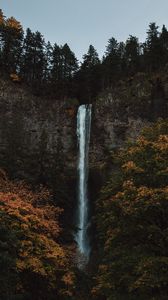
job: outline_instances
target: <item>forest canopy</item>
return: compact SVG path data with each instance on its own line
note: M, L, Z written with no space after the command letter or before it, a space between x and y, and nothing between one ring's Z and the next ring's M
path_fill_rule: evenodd
M46 42L42 34L38 31L34 32L29 28L24 32L22 25L14 17L6 18L0 9L0 72L1 76L11 76L14 81L22 81L31 86L36 94L52 94L58 99L69 97L75 97L81 100L86 99L91 102L103 89L110 87L119 80L126 78L140 72L158 72L164 68L168 61L168 31L164 24L159 32L158 26L154 22L149 24L146 40L143 43L139 42L138 37L130 35L126 41L122 42L118 41L112 36L107 43L106 50L102 59L100 59L96 50L93 45L89 46L88 52L84 55L81 64L67 43L59 46L57 43L51 44L50 42Z

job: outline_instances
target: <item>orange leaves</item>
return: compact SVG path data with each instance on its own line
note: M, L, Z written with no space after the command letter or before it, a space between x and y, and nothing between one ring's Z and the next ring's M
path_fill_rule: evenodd
M5 193L0 192L0 199L3 204L2 210L6 212L11 218L17 220L22 223L22 229L25 225L29 226L30 229L35 232L44 232L46 235L47 233L51 236L57 237L60 232L60 229L56 220L57 220L60 210L52 206L47 205L45 211L45 205L40 207L34 207L32 204L21 199L19 195L10 193L11 192Z
M14 17L10 17L12 18L8 18L6 21L6 26L10 28L16 29L18 31L22 31L23 30L22 27L21 23L17 21Z
M144 147L148 145L149 145L150 142L143 136L142 136L138 138L137 143L139 147Z
M10 74L10 78L14 83L18 83L21 82L21 78L15 73L11 73L13 74Z
M4 16L2 10L0 8L0 25L4 24Z
M127 190L131 190L129 191L134 190L135 190L135 188L134 184L132 180L127 180L123 182L123 189Z
M73 286L74 284L74 279L75 281L74 274L75 273L69 272L67 273L63 276L62 280L65 284L69 286Z
M58 218L62 210L54 206L50 199L51 197L50 193L45 189L41 187L36 191L32 192L29 186L28 186L23 182L12 182L8 180L5 173L1 169L0 174L0 222L4 224L10 231L15 233L19 248L17 248L16 270L20 273L25 272L36 275L37 276L46 278L48 284L54 288L57 283L57 276L61 282L61 276L63 276L62 281L68 288L65 288L64 292L69 292L69 285L73 285L73 277L71 273L67 273L67 268L69 268L69 258L70 252L65 248L60 245L57 241L57 239L61 231L58 221Z
M155 148L156 149L164 153L168 153L168 135L161 135L159 136L157 141L153 143L153 145Z
M126 172L130 172L133 171L137 173L143 173L144 170L136 165L135 162L131 161L126 162L125 165L124 163L122 167Z

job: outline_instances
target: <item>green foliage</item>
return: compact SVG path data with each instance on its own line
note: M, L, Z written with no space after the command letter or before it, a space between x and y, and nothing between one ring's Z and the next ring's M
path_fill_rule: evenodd
M52 62L51 67L51 80L52 88L58 96L62 97L64 94L68 95L72 95L73 87L74 84L73 79L78 69L78 63L74 53L71 50L67 43L65 45L60 47L56 44L54 44L51 61Z
M92 45L90 45L87 53L83 57L83 61L81 65L81 67L76 77L77 83L77 97L81 100L85 102L91 102L94 97L98 94L100 90L101 74L101 66L97 51L96 50Z
M140 46L137 38L133 36L130 36L128 40L126 41L125 52L125 59L127 63L127 67L130 71L131 73L135 74L135 73L139 66L140 62Z
M40 32L38 32L32 33L30 29L28 27L24 41L23 47L22 64L21 70L21 74L25 79L28 83L35 84L40 84L44 79L45 60L44 49L44 40Z
M95 286L92 292L96 296L101 297L105 296L107 300L116 299L152 299L150 300L166 299L168 291L168 205L168 143L168 121L160 121L151 128L146 128L135 144L128 145L127 149L119 152L115 159L118 166L118 173L112 175L107 185L103 188L100 198L97 202L97 226L99 234L100 252L100 264Z

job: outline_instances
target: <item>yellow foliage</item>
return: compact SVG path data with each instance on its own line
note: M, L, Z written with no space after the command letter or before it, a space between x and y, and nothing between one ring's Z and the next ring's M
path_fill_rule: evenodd
M66 285L73 285L73 274L67 272L69 265L69 260L70 252L58 243L57 239L61 231L61 229L58 223L58 217L62 210L54 206L49 199L50 194L47 190L41 187L38 192L32 192L28 186L23 182L14 182L9 181L4 172L0 169L0 222L5 224L12 230L16 230L19 234L18 238L19 246L16 264L17 272L20 273L28 271L42 277L47 277L47 281L54 287L53 281L56 283L57 273L62 273L62 281ZM65 288L64 292L70 292L68 287L68 291Z
M74 285L74 274L71 272L66 273L63 277L62 280L66 285Z
M16 74L12 74L14 73L10 74L10 77L12 81L17 83L21 82L21 78Z
M137 166L136 166L135 162L131 161L126 162L125 164L123 164L122 168L127 172L131 171L135 171L137 173L143 173L144 170L141 168Z
M12 18L8 18L6 21L6 26L10 27L11 28L15 29L20 32L23 30L21 23L17 21L14 17L10 17Z
M74 117L76 113L76 110L73 108L67 108L66 110L68 114L70 117Z
M0 15L0 25L4 24L4 19L2 15Z

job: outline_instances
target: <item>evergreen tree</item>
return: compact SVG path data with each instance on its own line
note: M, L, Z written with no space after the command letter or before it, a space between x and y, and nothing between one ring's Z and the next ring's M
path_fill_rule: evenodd
M20 23L16 19L12 17L5 20L3 19L3 15L1 11L1 18L0 16L1 22L0 31L1 31L0 35L1 43L1 56L2 68L3 72L10 73L18 73L20 70L20 62L22 50L23 30L23 29Z
M53 48L52 57L52 61L51 59L52 65L51 74L52 80L53 82L57 82L62 79L62 62L61 51L60 47L56 44L54 44Z
M26 35L24 39L23 48L23 54L22 65L21 72L22 76L26 79L27 82L31 82L32 80L32 70L33 52L32 48L33 46L33 34L29 28L28 28L26 32Z
M63 70L62 63L62 59L61 48L55 43L53 47L51 62L51 77L52 89L55 94L56 92L56 96L60 97L60 92L62 89Z
M69 44L65 44L62 48L61 50L62 54L63 64L62 62L63 72L63 79L71 79L77 70L78 69L78 65L77 60L74 53L73 53L68 45Z
M45 41L41 33L37 31L36 33L35 31L34 40L35 43L34 48L34 80L38 82L42 82L44 79L45 60L45 55L44 51L45 45Z
M108 56L112 55L117 54L118 47L118 43L116 39L113 37L110 39L109 38L108 44L106 48L106 56Z
M119 44L116 39L112 37L113 38L109 39L105 54L106 54L105 58L103 61L104 74L105 80L105 84L106 86L110 86L114 81L118 79L119 74L121 74L121 70L122 62L121 64L122 59L123 51L125 51L124 46L124 44Z
M138 38L131 35L130 35L129 39L126 41L125 54L126 61L128 70L128 73L134 73L138 70L139 64L140 47L139 45Z
M56 94L60 95L67 96L72 88L74 75L76 74L78 67L77 58L76 60L75 54L71 51L70 47L66 44L65 45L60 47L56 43L53 48L52 61L52 63L51 76L54 90L58 93Z
M51 76L52 62L52 58L53 48L50 42L48 42L45 46L45 65L44 76L46 81L50 82L51 80Z
M3 38L4 30L5 22L5 18L1 9L0 10L0 71L2 71L3 62L2 58L3 48Z
M163 25L162 30L160 36L160 40L162 47L163 54L162 52L161 55L160 59L162 60L163 66L167 63L168 63L168 31L166 27L164 26L166 25Z
M83 101L88 101L88 102L99 92L100 88L101 77L100 74L100 68L101 66L97 51L96 50L92 45L90 45L87 54L84 55L80 70L77 75L78 93L78 97Z
M100 63L100 62L97 51L96 50L92 45L90 45L88 50L87 55L86 53L83 57L83 62L81 66L81 70L84 70L89 69L87 70L94 68L94 66L95 66Z
M160 68L160 59L162 51L159 35L158 26L156 26L156 23L150 23L149 26L149 28L147 32L147 39L145 43L144 44L144 48L145 62L147 66L147 67L150 71L154 70L154 71Z
M67 43L61 48L62 58L63 77L63 89L65 93L69 96L73 96L74 84L74 77L78 69L78 63L77 58L76 58L74 53L73 53Z
M39 31L38 33L38 31L34 33L28 28L26 34L26 36L24 40L23 51L22 70L22 74L26 81L30 84L36 86L38 86L43 82L45 73L45 68L46 62L44 50L45 44L43 37Z

